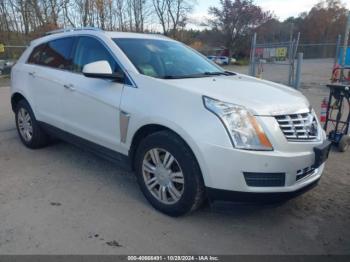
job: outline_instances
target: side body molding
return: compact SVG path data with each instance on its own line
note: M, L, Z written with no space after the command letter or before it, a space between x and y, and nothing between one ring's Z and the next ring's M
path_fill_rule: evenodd
M130 114L124 111L120 111L120 129L121 143L125 143L127 138L128 127L129 127Z

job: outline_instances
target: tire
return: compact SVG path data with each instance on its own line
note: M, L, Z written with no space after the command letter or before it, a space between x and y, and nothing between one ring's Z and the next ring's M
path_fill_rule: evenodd
M343 135L339 143L338 148L340 152L346 152L348 149L350 145L350 136L348 135Z
M42 129L37 121L31 108L29 104L26 100L20 100L17 104L15 108L15 117L17 130L20 138L22 142L25 146L29 148L34 149L45 147L48 143L49 139L46 133Z
M154 208L170 216L180 216L195 210L200 207L204 200L204 184L199 166L191 150L185 142L177 135L169 131L161 131L150 135L143 139L137 149L134 163L137 179L140 187L144 195Z

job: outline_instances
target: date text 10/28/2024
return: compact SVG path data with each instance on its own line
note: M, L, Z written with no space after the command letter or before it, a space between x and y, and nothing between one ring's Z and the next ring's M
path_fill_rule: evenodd
M153 256L150 255L146 256L128 256L127 259L129 261L220 261L219 258L220 257L214 256L205 255L191 256L181 256L173 255L175 256L170 255L164 256L157 256L159 255Z

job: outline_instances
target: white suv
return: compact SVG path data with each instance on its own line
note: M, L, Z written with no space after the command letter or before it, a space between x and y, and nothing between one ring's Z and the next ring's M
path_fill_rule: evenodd
M159 35L136 34L83 29L57 32L32 42L12 70L12 106L15 113L18 132L23 143L30 148L40 148L48 143L49 137L54 136L83 146L108 158L129 165L135 172L144 195L155 208L169 215L178 216L195 209L206 199L249 199L253 196L260 199L267 195L288 195L315 184L321 176L330 146L316 116L305 97L297 91L285 86L226 71L195 51L181 43Z

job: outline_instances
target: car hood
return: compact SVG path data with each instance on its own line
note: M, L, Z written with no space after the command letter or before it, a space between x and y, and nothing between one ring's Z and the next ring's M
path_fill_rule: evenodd
M289 87L268 81L262 80L239 74L234 76L224 76L197 78L168 80L164 80L169 84L180 88L187 89L191 92L195 92L199 94L223 101L243 106L250 110L254 115L279 115L305 112L310 110L310 105L307 99L298 91Z

